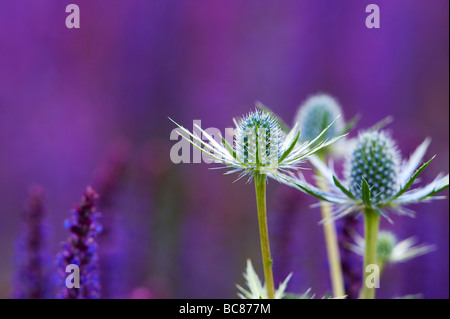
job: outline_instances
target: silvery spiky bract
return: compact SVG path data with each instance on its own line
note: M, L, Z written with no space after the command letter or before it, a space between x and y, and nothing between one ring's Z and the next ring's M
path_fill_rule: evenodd
M334 119L338 118L334 124L322 138L330 139L336 136L341 135L344 131L344 121L342 117L337 118L342 112L341 108L335 99L328 95L324 94L320 94L308 98L304 104L302 104L297 113L295 120L301 132L299 141L302 142L312 139L316 136L331 123Z
M246 270L243 275L246 282L247 288L246 289L239 285L235 285L238 289L238 297L242 299L267 299L267 292L266 283L262 284L249 258L247 261ZM275 293L275 299L315 299L315 294L311 293L310 287L305 293L298 295L286 292L287 285L289 281L292 276L291 272L279 286ZM324 296L323 299L331 299L331 296ZM340 297L336 299L341 299L345 298L345 296Z
M247 260L246 270L244 274L243 274L247 284L248 290L245 289L239 285L236 285L239 291L238 296L242 299L268 299L266 284L263 285L260 280L254 269L250 260ZM283 299L285 296L285 290L290 279L292 275L292 273L287 276L287 277L279 286L275 293L275 299Z
M327 140L321 139L335 122L332 122L312 140L297 144L300 134L296 126L287 134L281 131L277 118L270 113L258 109L250 112L239 121L235 123L234 147L222 137L218 141L197 125L195 126L206 140L196 134L189 131L172 120L181 129L180 135L198 149L205 153L219 163L225 164L224 168L230 168L227 174L239 172L241 177L249 175L249 181L257 173L277 179L280 173L299 168L299 166L308 156L338 140L341 136Z
M387 263L397 263L407 261L416 257L418 257L428 253L435 249L435 245L422 244L416 245L417 239L413 237L410 237L399 242L397 238L392 232L386 231L381 231L378 233L377 246L377 259L382 264ZM365 245L365 240L358 234L355 231L352 236L355 243L345 243L346 247L352 251L362 256L364 255Z
M284 182L320 199L341 206L333 213L333 218L338 218L354 212L361 212L366 208L370 208L378 212L385 217L389 219L387 212L391 211L403 215L413 216L413 212L403 207L405 205L440 198L434 195L449 187L449 176L440 174L429 184L420 188L411 189L417 178L430 163L434 156L419 167L421 162L430 143L430 139L426 139L415 151L408 160L401 164L400 155L394 142L385 131L367 131L360 134L353 143L347 158L345 174L346 178L343 182L337 178L333 167L328 167L316 157L310 156L310 161L319 171L329 185L329 191L324 191L308 183L301 174L297 176L283 176Z

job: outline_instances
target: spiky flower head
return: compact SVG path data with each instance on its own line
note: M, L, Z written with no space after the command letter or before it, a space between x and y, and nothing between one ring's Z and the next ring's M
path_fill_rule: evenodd
M344 173L346 179L342 181L337 177L332 166L329 167L318 158L314 156L309 157L310 162L314 165L328 185L329 192L322 190L307 182L303 176L283 175L282 178L285 183L325 201L338 205L331 218L337 218L345 216L353 212L361 212L367 208L374 210L391 221L387 213L391 211L401 215L414 216L414 212L403 207L408 204L444 198L435 195L449 187L449 175L440 174L429 184L420 188L411 189L417 178L436 156L419 166L431 141L427 138L415 151L408 160L401 163L400 155L395 144L386 132L377 130L360 133L353 143Z
M399 159L400 157L396 145L386 132L382 131L371 131L360 134L354 143L354 147L346 162L346 174L348 186L352 194L357 198L362 199L362 186L363 178L368 183L371 197L374 203L382 201L387 198L390 198L397 193L400 187L398 178L400 166Z
M201 132L202 136L193 133L173 121L180 129L179 134L186 140L216 161L231 169L228 173L240 172L240 177L249 176L249 182L257 173L277 179L280 173L299 168L300 164L304 162L307 157L321 149L337 141L341 136L335 137L329 140L322 140L323 135L333 126L334 122L330 123L327 127L311 140L301 143L297 143L301 134L295 125L287 134L281 130L278 119L270 112L256 109L235 122L235 130L234 143L229 142L221 136L212 136L195 124L194 127ZM208 142L202 139L206 138Z
M259 110L249 113L240 120L236 129L235 137L236 153L237 157L241 159L246 164L255 167L258 171L263 167L275 167L282 154L282 140L284 137L279 126L271 114L262 112Z
M336 119L337 119L333 126L324 134L323 139L330 139L336 136L344 134L344 122L343 118L338 116L342 113L341 107L334 98L326 94L318 94L307 99L305 103L301 105L295 118L295 122L297 123L301 133L299 141L302 142L313 139L315 137Z

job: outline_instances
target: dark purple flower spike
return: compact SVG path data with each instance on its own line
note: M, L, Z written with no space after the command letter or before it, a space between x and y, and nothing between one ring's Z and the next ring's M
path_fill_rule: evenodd
M61 284L63 287L60 297L66 299L95 299L100 298L100 287L98 263L97 244L95 239L98 233L100 233L102 228L98 221L100 213L96 212L94 202L98 197L97 193L90 187L84 192L80 206L75 207L70 218L65 221L65 226L71 233L67 241L63 243L61 252L58 258L58 262L64 275ZM66 273L66 267L69 265L77 265L79 268L79 288L71 288L66 286L66 279L70 272Z
M43 222L44 217L43 198L43 191L41 187L37 186L33 186L30 190L27 205L24 216L23 232L18 242L15 264L16 273L14 277L12 298L19 299L44 299L52 297L52 282L50 281L48 256L46 246L47 239L45 226Z

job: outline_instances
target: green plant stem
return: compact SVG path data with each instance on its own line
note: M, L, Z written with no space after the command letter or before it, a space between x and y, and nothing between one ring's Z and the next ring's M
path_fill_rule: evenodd
M379 227L380 219L379 213L370 208L366 208L364 212L364 217L365 247L364 261L363 276L363 286L361 298L366 299L375 299L375 287L370 288L367 284L367 277L372 274L367 270L367 266L372 264L377 266L377 239Z
M321 206L322 219L327 219L327 221L323 224L323 228L327 252L329 266L330 268L330 276L332 287L333 297L337 298L342 297L345 295L344 283L339 250L337 235L334 221L330 219L332 212L331 205L324 202ZM318 183L319 188L323 190L323 191L327 191L327 188L324 183Z
M268 296L269 299L274 299L275 290L274 285L272 269L272 262L270 250L267 221L266 204L266 177L264 174L256 173L255 176L255 187L257 204L259 227L261 247L263 265L264 273Z

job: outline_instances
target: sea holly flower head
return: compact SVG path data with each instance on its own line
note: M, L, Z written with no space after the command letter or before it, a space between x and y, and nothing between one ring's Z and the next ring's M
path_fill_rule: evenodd
M218 142L209 134L196 124L195 126L206 140L196 134L189 131L172 120L180 129L179 134L197 148L218 162L224 164L224 168L229 168L228 174L240 172L239 179L247 175L249 182L256 174L267 175L277 180L281 172L287 172L291 170L298 169L300 164L309 156L319 150L333 143L342 136L325 139L321 139L336 121L332 122L312 140L298 143L300 133L295 125L287 134L281 129L278 119L270 112L257 109L250 112L238 121L234 121L236 126L234 140L231 144L223 138Z
M416 237L410 237L401 241L398 240L394 233L387 231L381 231L378 233L377 246L377 258L379 263L383 265L386 263L397 263L404 262L409 260L426 254L434 250L435 250L435 245L423 244L416 245L417 241ZM365 240L355 231L352 235L354 243L345 243L346 247L350 250L362 256L364 255Z
M339 136L344 135L357 123L358 115L345 123L342 116L343 112L338 102L331 96L327 94L317 94L308 98L299 108L294 118L293 124L297 131L301 133L297 143L302 143L313 140L332 123L334 123L320 138L315 140L316 144L333 138ZM330 151L336 157L342 156L345 150L345 139L341 139L326 148L321 149L317 154L323 154ZM257 101L256 107L262 111L270 113L275 119L280 126L283 132L287 133L292 129L282 119L266 106Z
M295 121L302 132L298 141L302 142L313 139L335 119L337 119L333 126L323 135L323 139L330 139L336 136L342 135L345 129L344 119L338 115L342 114L341 108L334 98L326 94L318 94L307 99L305 103L300 107L295 118Z
M373 202L381 202L385 199L391 197L397 193L400 188L398 178L400 167L399 154L396 146L385 131L374 131L359 135L354 145L354 147L346 163L346 175L349 189L355 198L362 199L362 179L365 179L370 188L370 196Z
M333 166L329 167L316 157L311 156L310 160L329 184L329 191L324 191L308 183L301 174L297 176L291 175L284 175L282 180L286 183L320 199L340 206L334 213L332 217L337 218L347 215L353 212L360 212L367 208L371 208L390 220L387 213L391 211L401 215L413 216L414 212L404 207L404 205L443 198L435 195L449 186L449 176L440 174L428 185L418 188L412 188L418 177L434 158L434 156L419 167L422 160L430 143L430 139L426 139L415 151L408 160L402 163L399 152L395 143L385 131L370 130L362 133L354 140L345 164L345 180L341 180L335 175Z
M380 262L383 263L388 260L389 260L392 255L395 246L397 242L397 238L396 237L392 232L385 231L381 231L378 233L377 244L377 257Z
M235 136L236 152L238 158L242 159L245 164L261 169L264 167L276 166L282 154L281 142L282 138L282 133L274 118L268 113L264 113L260 111L256 111L247 115L238 123Z

